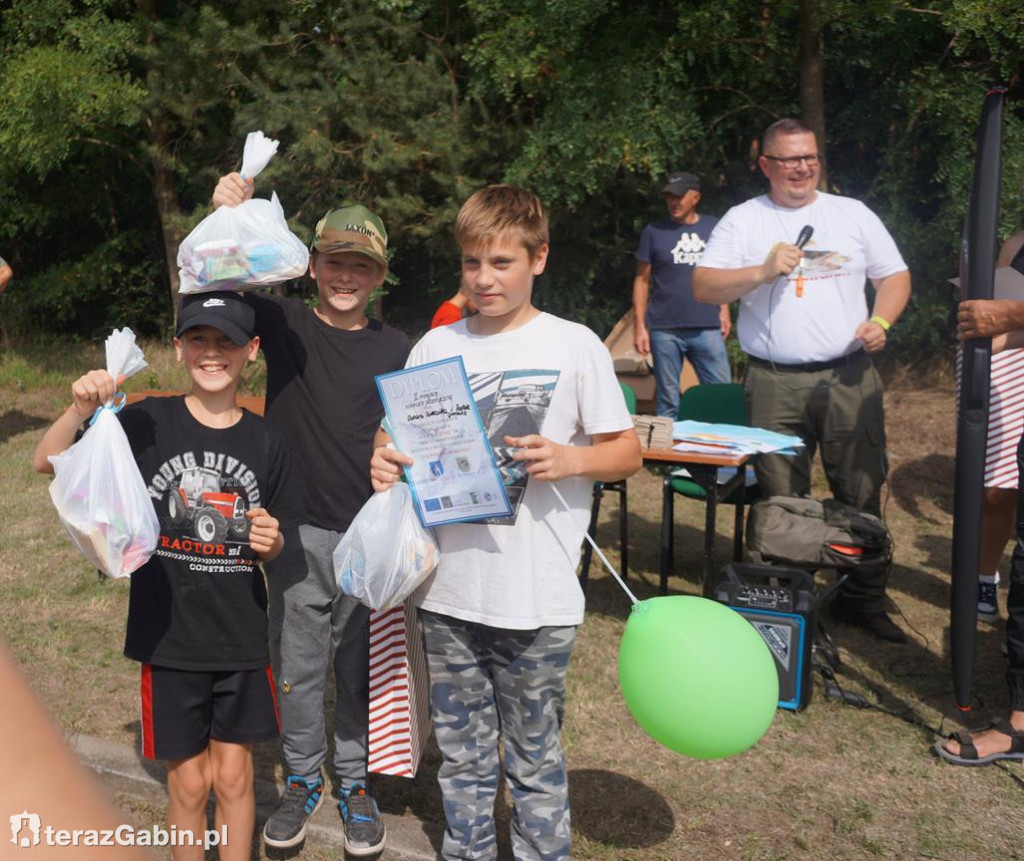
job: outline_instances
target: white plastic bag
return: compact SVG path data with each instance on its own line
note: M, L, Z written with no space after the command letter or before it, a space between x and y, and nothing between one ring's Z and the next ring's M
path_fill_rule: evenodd
M49 459L56 473L48 489L60 518L73 542L88 560L109 576L125 577L145 563L155 551L159 534L159 522L125 434L115 414L120 407L112 401L98 409L89 427L81 439L64 452ZM130 376L147 366L131 329L113 331L106 341L107 370L116 380L119 374Z
M303 276L308 267L309 250L289 229L278 197L275 192L270 200L253 198L235 207L222 206L198 224L179 246L177 259L180 279L179 293L183 295L221 290L253 289ZM251 179L262 171L277 150L278 144L258 131L248 134L243 155L242 176Z
M375 493L356 515L333 554L333 565L340 589L374 610L384 610L401 604L426 578L436 567L439 557L438 547L431 533L422 527L414 509L410 492L406 484L399 482L383 492Z
M262 171L278 149L279 145L278 141L269 138L260 130L248 133L243 150L243 158L241 172L243 178L252 179Z

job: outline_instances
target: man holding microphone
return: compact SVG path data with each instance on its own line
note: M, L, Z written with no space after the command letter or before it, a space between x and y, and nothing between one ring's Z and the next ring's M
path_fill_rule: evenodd
M806 445L796 457L770 455L758 457L755 468L762 495L809 496L812 458L819 447L829 486L837 500L877 516L887 471L882 384L869 356L884 349L888 332L905 308L911 292L910 274L890 234L875 214L859 201L819 191L820 159L815 133L796 120L783 118L764 131L758 164L770 183L769 192L730 209L716 227L692 279L696 299L717 304L741 300L737 326L740 345L749 358L745 387L754 426L800 436ZM884 601L888 570L858 571L846 581L830 610L833 616L889 642L906 643L906 636L887 615ZM869 313L865 289L868 280L876 292L873 309Z

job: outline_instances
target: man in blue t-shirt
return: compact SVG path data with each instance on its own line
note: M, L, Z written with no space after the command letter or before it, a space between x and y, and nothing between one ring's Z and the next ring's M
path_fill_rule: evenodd
M662 191L670 217L648 224L643 230L637 252L637 267L633 285L634 345L638 353L653 356L656 385L656 411L659 416L676 417L679 399L679 379L684 356L690 360L701 384L731 382L731 375L724 342L731 328L728 303L718 306L695 301L692 289L692 275L717 219L697 214L697 206L701 198L699 178L690 173L678 172L670 175Z

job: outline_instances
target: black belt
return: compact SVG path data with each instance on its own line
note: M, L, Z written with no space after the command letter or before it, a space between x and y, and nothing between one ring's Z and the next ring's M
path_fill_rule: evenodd
M833 369L855 363L866 355L865 350L861 348L849 354L831 360L801 363L788 363L773 362L753 356L748 355L747 359L749 364L759 367L771 369L804 372L818 372Z

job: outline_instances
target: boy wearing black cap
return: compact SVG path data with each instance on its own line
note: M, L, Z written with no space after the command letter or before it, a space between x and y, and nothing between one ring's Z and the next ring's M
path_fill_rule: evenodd
M168 761L168 827L202 840L210 789L217 797L216 826L228 830L221 859L248 859L254 822L252 743L278 736L274 683L266 640L267 598L261 566L283 551L283 530L302 520L301 487L296 483L289 445L281 433L235 403L241 369L256 356L259 346L252 308L235 293L221 292L188 296L181 303L175 348L191 379L191 390L184 396L146 399L117 412L162 527L156 550L148 562L132 574L124 655L142 663L142 755ZM53 473L48 458L70 448L83 421L114 396L119 383L105 370L94 370L77 379L71 388L73 404L46 432L35 451L34 466L38 472ZM202 857L202 848L176 846L174 858Z
M365 315L372 290L382 284L388 269L386 229L378 216L357 204L330 211L318 222L311 249L310 276L317 285L318 303L311 308L299 299L248 293L267 366L266 416L289 435L304 482L307 514L297 538L273 565L269 576L271 653L279 687L282 747L288 771L285 795L263 829L264 842L277 849L295 846L305 838L308 817L323 803L323 769L328 751L325 721L325 690L328 667L333 663L336 686L334 766L338 780L339 808L345 827L345 849L352 855L376 854L385 847L386 830L367 787L369 610L337 587L331 554L354 517L372 493L367 474L375 432L383 416L374 376L403 368L410 349L406 335ZM252 197L253 185L236 172L220 178L213 195L213 204L235 206Z
M668 176L662 191L669 217L651 223L644 228L636 254L637 264L633 283L634 347L639 354L653 356L656 391L656 413L676 419L679 400L679 380L684 357L690 360L701 384L730 382L731 376L725 345L731 326L728 303L718 306L695 301L692 288L692 275L717 219L696 212L701 196L699 177L681 170Z

